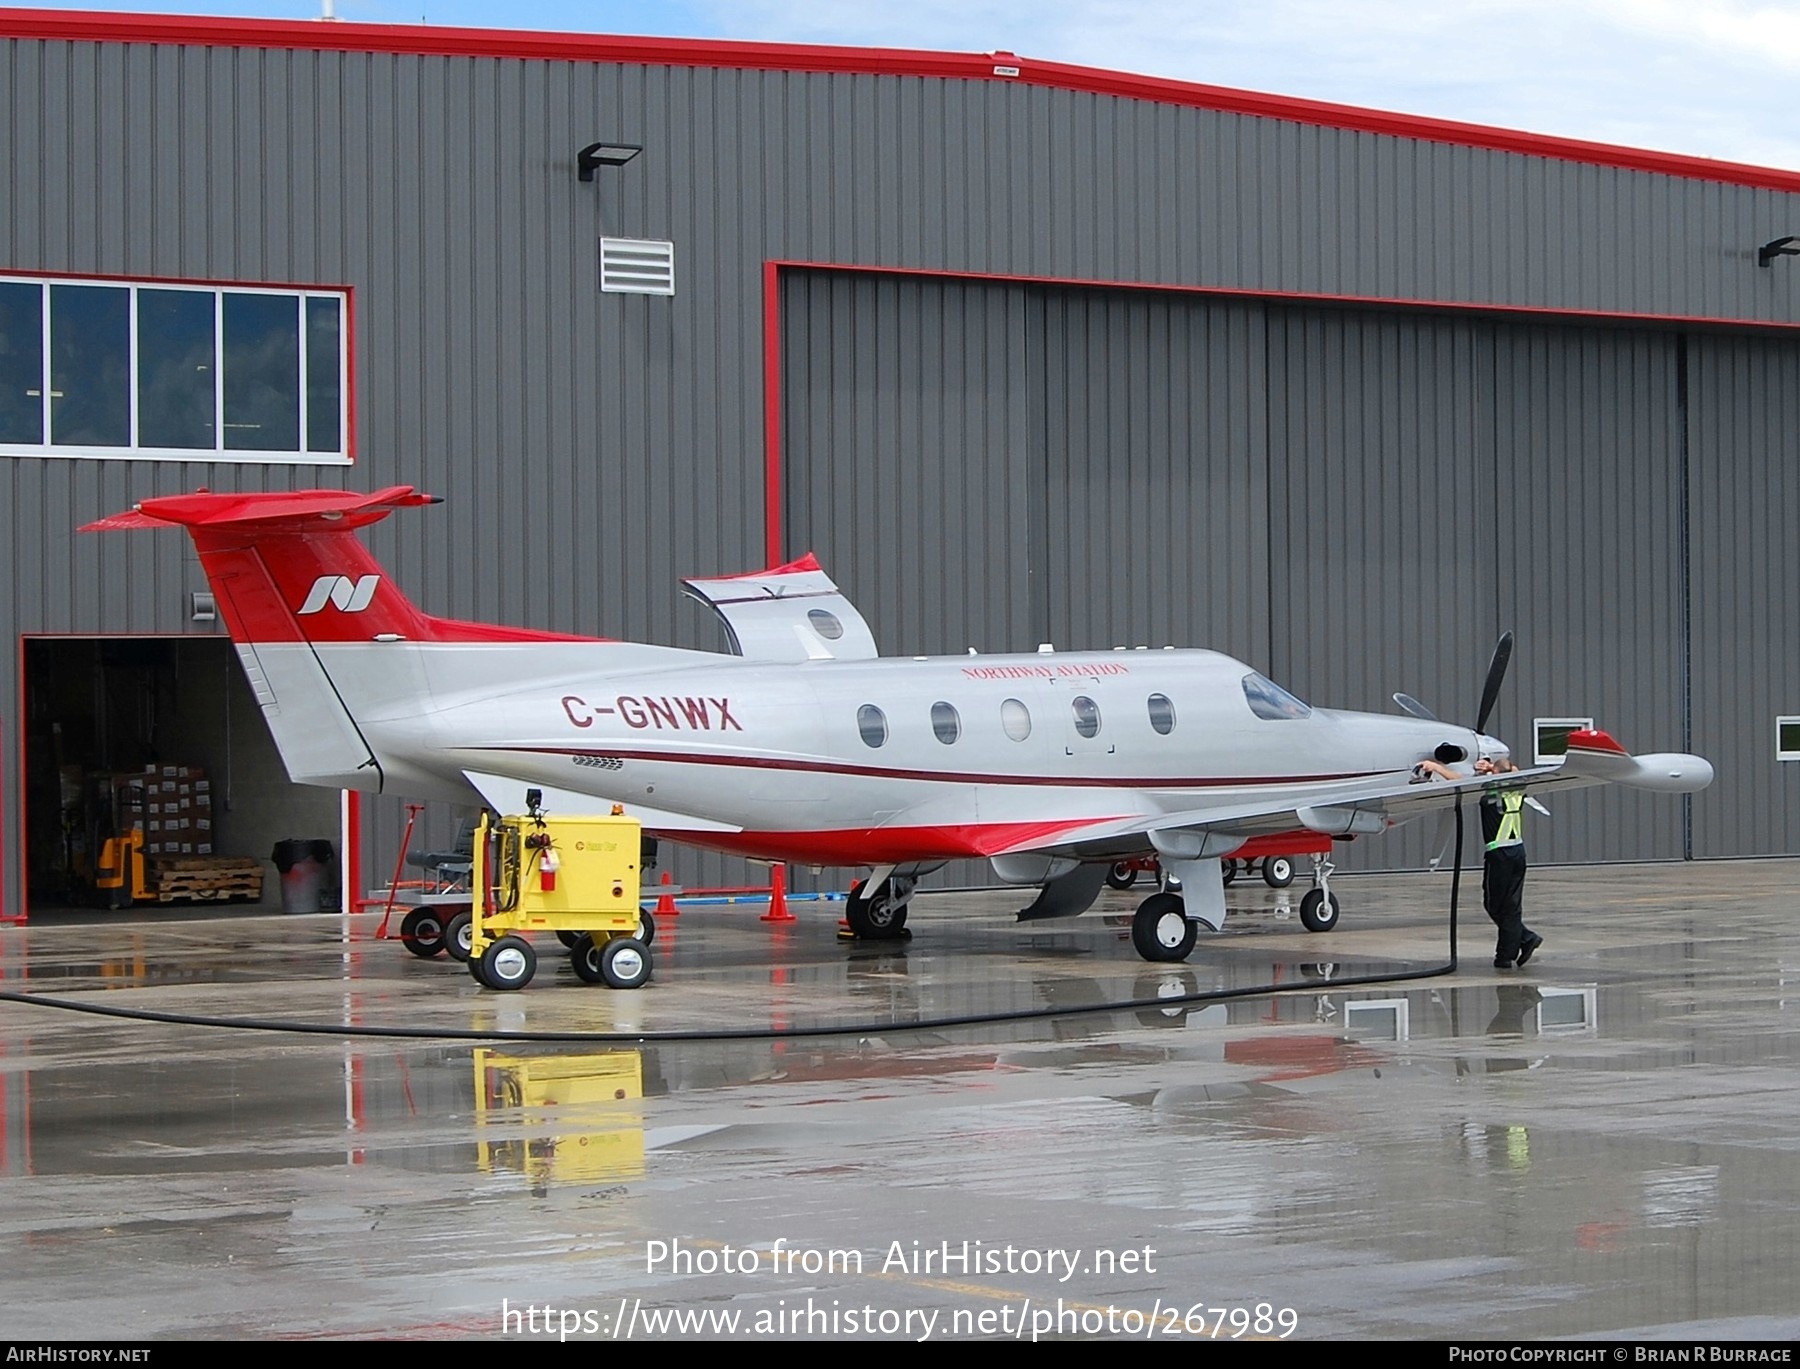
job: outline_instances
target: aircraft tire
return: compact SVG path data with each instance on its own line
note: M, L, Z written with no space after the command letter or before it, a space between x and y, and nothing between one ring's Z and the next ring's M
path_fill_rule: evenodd
M637 989L650 980L653 968L651 951L643 942L634 937L608 939L600 953L600 968L606 983L614 989Z
M1314 888L1301 899L1299 913L1302 924L1309 932L1324 932L1332 930L1338 922L1340 913L1339 903L1335 895L1327 895L1324 891Z
M1262 874L1265 882L1269 887L1278 889L1290 886L1294 879L1294 868L1292 860L1285 856L1273 856L1265 859L1262 864Z
M862 940L890 940L903 939L907 913L905 905L896 909L892 906L890 885L886 882L871 895L864 895L864 882L859 881L851 890L846 905L846 918L854 935Z
M1104 879L1108 886L1116 890L1128 890L1136 883L1139 873L1131 862L1123 861L1111 865Z
M1143 959L1154 962L1183 962L1193 950L1197 937L1197 924L1185 916L1185 906L1180 896L1159 892L1146 899L1133 917L1132 936L1134 947Z
M500 938L487 947L481 959L481 980L490 988L506 991L522 989L529 983L535 973L536 955L529 942L522 937L510 934Z
M434 908L417 908L406 914L400 928L403 944L408 951L422 958L433 958L445 950L444 929L439 913Z
M452 958L461 962L469 960L472 928L472 914L470 910L462 910L451 916L444 926L443 940L445 949Z

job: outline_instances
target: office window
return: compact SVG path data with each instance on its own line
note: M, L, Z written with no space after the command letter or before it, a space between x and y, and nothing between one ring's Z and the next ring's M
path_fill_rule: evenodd
M1783 761L1800 760L1800 716L1785 716L1776 718L1777 732L1777 759Z
M1592 717L1582 718L1565 717L1561 718L1535 718L1533 724L1535 743L1534 765L1556 764L1566 753L1570 734L1575 731L1592 729L1593 725Z
M348 464L349 458L347 291L139 282L0 275L0 456Z

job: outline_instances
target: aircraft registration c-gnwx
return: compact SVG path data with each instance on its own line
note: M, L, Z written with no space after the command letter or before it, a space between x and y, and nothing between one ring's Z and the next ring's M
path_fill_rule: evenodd
M1202 922L1217 932L1226 916L1221 861L1252 839L1291 832L1345 838L1376 834L1495 783L1471 773L1473 761L1507 751L1482 731L1505 664L1498 655L1475 728L1445 724L1402 695L1408 716L1313 709L1244 663L1207 649L882 659L866 622L811 557L756 573L684 583L723 620L734 655L449 620L424 614L398 590L355 534L398 509L439 502L400 485L366 495L333 491L157 497L84 530L181 526L191 535L247 674L293 781L523 812L526 788L542 789L545 809L574 815L617 802L659 836L767 860L872 868L851 893L846 916L859 937L898 937L919 878L953 858L986 858L1001 881L1041 890L1023 918L1073 916L1091 906L1112 863L1153 854L1172 883L1143 902L1133 921L1133 943L1146 960L1185 960ZM1685 794L1711 783L1711 764L1686 753L1632 756L1603 732L1576 732L1560 763L1508 773L1505 785L1538 790L1612 783ZM1339 913L1323 860L1300 910L1309 929L1329 929ZM1420 784L1415 767L1433 757L1463 777Z

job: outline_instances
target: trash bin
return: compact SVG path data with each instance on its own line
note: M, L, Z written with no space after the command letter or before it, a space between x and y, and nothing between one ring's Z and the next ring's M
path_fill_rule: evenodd
M315 913L325 910L326 892L336 868L335 851L330 841L322 839L285 839L275 844L271 857L280 875L282 913Z

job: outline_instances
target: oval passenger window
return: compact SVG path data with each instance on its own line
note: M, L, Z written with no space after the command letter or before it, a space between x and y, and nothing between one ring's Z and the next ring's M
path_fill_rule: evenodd
M1015 698L1008 698L1001 704L1001 719L1004 732L1008 737L1016 742L1022 742L1030 736L1032 724L1029 710L1023 702Z
M1075 727L1078 734L1084 738L1094 738L1100 729L1101 722L1100 713L1097 703L1087 696L1076 696L1072 701L1072 709Z
M1172 702L1165 694L1158 693L1150 695L1147 702L1150 724L1156 732L1163 735L1171 733L1175 724L1175 711Z
M872 704L865 704L858 710L857 719L859 731L863 741L871 748L878 748L884 744L888 737L888 725L883 710Z
M940 742L947 745L956 742L960 735L960 717L957 709L948 702L940 701L931 706L931 718L934 734Z

